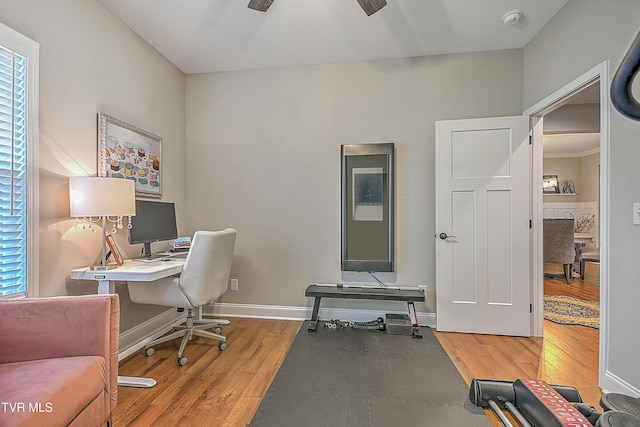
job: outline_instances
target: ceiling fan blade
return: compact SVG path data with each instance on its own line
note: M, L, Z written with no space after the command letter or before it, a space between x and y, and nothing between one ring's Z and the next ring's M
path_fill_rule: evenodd
M266 12L269 7L270 7L274 0L250 0L248 6L248 8L259 11L264 12Z
M383 7L387 5L386 0L357 0L360 5L367 15L370 16L375 13Z

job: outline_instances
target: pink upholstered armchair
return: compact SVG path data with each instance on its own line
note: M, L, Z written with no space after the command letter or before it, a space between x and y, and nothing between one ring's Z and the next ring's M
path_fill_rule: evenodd
M117 400L118 339L119 327L119 301L117 295L90 295L84 296L0 300L0 423L1 427L14 426L101 426L109 421Z

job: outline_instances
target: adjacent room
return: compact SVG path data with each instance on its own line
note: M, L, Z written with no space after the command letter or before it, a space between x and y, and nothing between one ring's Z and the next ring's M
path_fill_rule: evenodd
M0 425L167 426L182 423L225 426L508 425L486 400L473 402L474 379L499 380L518 390L520 379L565 385L592 407L590 423L606 411L626 413L602 396L640 397L638 288L634 268L640 256L639 121L611 97L640 31L640 3L634 0L433 0L414 2L391 0L186 0L66 0L0 0L0 176L2 180L0 265ZM631 106L640 96L640 79L633 76L625 84ZM547 236L553 220L566 230ZM512 424L524 425L513 412L505 414Z

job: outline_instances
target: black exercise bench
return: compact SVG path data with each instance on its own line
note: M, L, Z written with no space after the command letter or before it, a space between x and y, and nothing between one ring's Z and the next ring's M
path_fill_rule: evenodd
M314 284L308 286L305 292L305 296L315 298L314 305L308 331L315 332L317 328L319 307L322 298L363 299L374 300L403 301L407 302L409 314L413 327L412 337L416 338L422 338L419 331L417 317L415 309L414 302L425 302L425 294L419 290L405 290L386 288L381 288L341 286L321 285Z

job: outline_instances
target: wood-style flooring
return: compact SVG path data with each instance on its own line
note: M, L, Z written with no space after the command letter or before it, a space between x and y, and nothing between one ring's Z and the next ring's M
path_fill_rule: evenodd
M582 326L560 325L544 320L544 338L530 338L436 332L436 335L467 383L474 378L512 380L520 378L540 379L552 384L570 385L577 388L584 402L591 404L600 410L599 402L601 391L598 386L599 342L599 330ZM584 282L575 277L568 286L563 278L545 278L544 293L550 295L566 295L585 300L599 301L599 269L597 264L587 264ZM490 411L486 411L495 426L503 425Z
M154 356L148 357L138 353L120 362L119 375L151 377L157 379L157 385L149 389L118 387L118 405L113 414L114 427L133 426L172 426L179 425L244 427L248 425L277 372L301 324L295 321L231 318L231 324L223 329L229 344L227 350L221 352L216 345L203 338L195 338L188 344L185 354L189 361L186 366L178 367L176 361L179 341L158 345ZM555 384L571 385L577 387L584 401L598 406L600 391L598 387L598 330L580 326L563 326L545 321L544 338L528 338L452 333L435 333L467 383L473 378L502 379L536 378ZM568 287L561 278L545 280L545 293L568 295L583 299L598 300L599 296L597 264L588 264L584 283L577 277ZM501 425L497 418L487 411L494 425Z
M183 425L208 427L215 426L244 426L248 425L277 372L302 322L290 321L232 318L230 325L223 327L223 334L227 337L228 347L225 351L219 351L216 343L200 337L193 338L183 354L188 358L188 364L179 368L176 363L179 341L157 345L154 355L147 357L140 353L131 356L120 362L119 375L153 377L158 383L150 389L118 387L118 402L113 414L113 427L134 426L154 427Z

